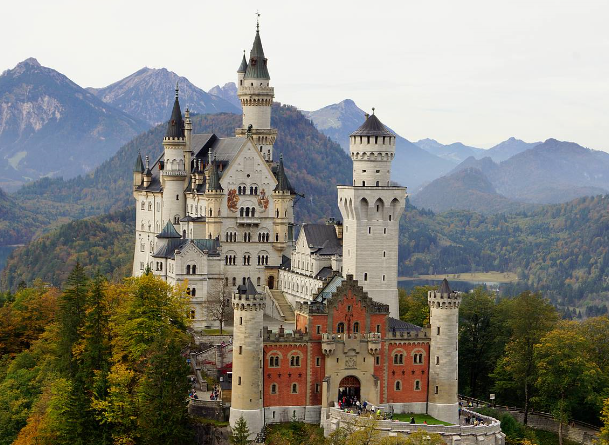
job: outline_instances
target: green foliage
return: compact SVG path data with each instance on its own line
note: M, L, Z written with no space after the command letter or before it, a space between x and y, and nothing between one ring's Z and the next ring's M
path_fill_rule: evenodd
M599 445L609 445L609 397L603 401L603 408L601 414L601 421L604 423L600 431L599 438Z
M252 442L249 439L250 432L245 419L241 416L236 422L231 434L230 441L232 445L246 445Z
M437 289L437 286L417 286L409 293L400 288L398 289L399 307L400 319L418 326L426 326L429 322L429 318L428 291Z
M292 421L287 423L274 424L267 426L266 440L265 444L272 445L322 445L326 443L324 436L323 429L317 425L303 423L303 422Z

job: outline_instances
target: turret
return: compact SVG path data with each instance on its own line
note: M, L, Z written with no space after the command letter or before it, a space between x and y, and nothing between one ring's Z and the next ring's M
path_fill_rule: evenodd
M164 152L163 156L164 162L164 167L162 173L163 197L163 213L168 216L175 226L179 226L179 220L185 216L186 203L185 202L184 190L187 184L188 176L187 170L190 170L190 153L187 148L185 124L182 117L179 101L179 92L178 85L176 85L175 95L175 99L171 116L163 142Z
M149 162L149 157L150 156L146 155L146 166L145 170L143 174L143 182L144 188L150 187L149 186L152 180L152 173L150 169Z
M428 302L430 310L431 338L430 346L429 375L428 414L442 421L458 424L458 326L459 308L462 297L458 292L451 291L448 281L444 279L439 290L428 292Z
M279 164L277 168L276 177L278 182L272 194L273 201L275 209L275 217L273 221L273 236L272 240L274 249L281 252L285 250L290 240L288 234L289 224L293 211L293 203L295 196L295 192L289 181L285 172L283 161L283 155L281 155Z
M250 279L248 278L245 285L240 285L233 297L232 302L234 313L232 377L232 390L230 414L230 424L232 428L242 415L246 421L252 438L264 427L263 400L263 341L262 334L265 303L265 294L259 294Z
M144 167L141 155L138 151L138 155L134 166L133 173L133 183L134 187L138 187L142 182L144 170Z
M220 181L219 172L219 167L214 157L214 161L210 163L205 197L207 201L207 212L206 219L207 237L210 239L219 239L222 229L222 216L221 211L224 194Z
M277 130L271 128L271 111L274 95L274 88L270 86L270 77L267 64L268 61L264 54L259 31L259 26L257 25L256 35L250 53L249 63L243 58L238 71L238 96L241 102L243 111L243 123L241 128L236 129L236 136L249 136L260 151L264 159L270 162L273 158L273 147L277 134Z

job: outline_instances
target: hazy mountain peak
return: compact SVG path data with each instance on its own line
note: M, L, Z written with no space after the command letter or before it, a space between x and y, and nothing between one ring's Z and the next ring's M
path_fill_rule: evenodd
M241 109L241 103L237 95L237 85L233 82L228 82L221 87L218 85L215 86L208 91L209 94L219 97L229 102L239 109Z
M17 66L24 65L39 66L37 67L41 66L37 59L33 57L30 57L19 63Z

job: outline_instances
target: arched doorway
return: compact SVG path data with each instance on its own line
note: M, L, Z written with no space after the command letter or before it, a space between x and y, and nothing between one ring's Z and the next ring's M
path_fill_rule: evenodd
M274 276L272 275L268 277L268 285L269 289L274 289Z
M360 396L360 382L358 378L354 376L346 376L340 381L338 391L338 401L342 403L343 405L348 407L353 405L358 399L361 403Z

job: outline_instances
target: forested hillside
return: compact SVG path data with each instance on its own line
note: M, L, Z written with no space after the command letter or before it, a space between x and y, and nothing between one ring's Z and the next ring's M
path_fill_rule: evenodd
M456 273L493 270L516 272L522 281L512 288L513 293L523 289L540 290L556 304L568 306L587 304L605 304L609 295L609 195L577 199L565 204L543 206L533 211L508 215L502 214L488 216L466 211L455 211L438 214L428 211L421 211L409 205L402 219L400 228L399 267L401 275L436 273Z

